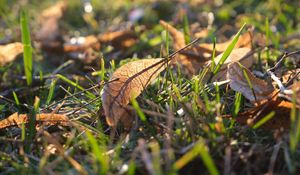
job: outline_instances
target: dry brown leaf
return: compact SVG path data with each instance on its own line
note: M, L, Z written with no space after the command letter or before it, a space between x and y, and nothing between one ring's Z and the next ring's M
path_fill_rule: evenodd
M230 87L234 90L240 92L248 99L252 102L261 102L268 99L273 95L274 89L271 83L268 83L256 77L245 67L241 65L237 62L232 63L228 65L227 77L230 81ZM245 74L247 75L252 85L253 89L254 90L251 89L246 77Z
M235 48L250 48L251 50L252 44L251 45L252 38L252 31L248 31L240 36L235 46ZM231 40L226 41L228 42L220 43L216 43L216 44L215 48L217 53L220 52L224 52L230 44L231 42ZM204 48L211 51L213 50L213 44L205 43L203 43L199 45L200 48Z
M64 44L64 52L82 52L89 48L91 48L95 50L99 50L100 48L100 43L97 37L93 35L88 36L84 37L83 36L81 43L77 43L73 44L74 43L68 43Z
M121 31L107 32L102 34L98 36L98 38L101 43L110 44L115 48L120 49L128 48L134 45L137 41L137 37L133 31L131 30L119 30Z
M205 63L206 60L194 59L191 58L191 54L190 56L186 55L178 54L172 59L171 63L174 64L178 63L183 66L183 67L186 71L186 73L192 75L196 74ZM174 50L178 50L186 46L184 35L183 33L179 31L175 28L169 24L164 21L161 20L160 23L170 34L173 39L174 42L173 43ZM191 53L194 54L194 52Z
M67 6L66 2L64 1L59 1L54 5L48 8L43 11L39 21L41 28L36 34L36 39L42 43L42 47L47 49L51 48L57 44L61 47L61 43L57 43L60 38L60 34L58 21L62 18L64 12Z
M157 59L147 59L130 62L122 66L114 72L110 79L112 82L105 85L104 90L102 97L103 106L106 119L107 123L111 126L116 126L119 120L123 123L125 128L129 129L131 126L134 119L130 112L125 108L129 103L133 99L140 95L141 92L158 76L160 72L164 70L166 65L162 57Z
M180 53L172 62L179 62L186 69L188 74L193 75L199 72L200 69L211 59L211 55L213 51L213 44L204 43L202 44L193 46L193 47L185 50L181 52ZM184 34L169 24L164 21L160 21L160 23L170 34L174 41L174 42L173 46L175 50L178 50L182 48L186 45L184 37ZM248 32L240 36L235 46L235 48L241 48L248 49L249 52L252 45L251 40L252 42L252 31L248 31ZM223 52L224 52L231 42L231 40L227 41L229 42L221 43L217 43L216 46L216 53L217 55ZM240 55L239 58L241 58Z
M290 80L295 77L295 76L300 75L300 68L296 68L296 69L286 71L286 73L285 71L283 75L282 73L276 76L281 77L282 77L282 83L285 84ZM298 76L297 78L296 76L296 81L300 81L300 76ZM282 71L278 70L280 71L278 72L284 72Z
M209 30L208 29L204 29L200 31L195 33L194 36L197 38L206 38L208 36Z
M0 66L3 66L13 61L14 61L17 56L18 55L23 52L23 47L22 43L16 42L17 43L13 43L5 45L0 45Z
M41 114L37 114L36 116L36 120L37 124L42 123L48 125L58 125L56 124L66 125L70 122L67 116L63 114L55 114L47 113L43 113ZM6 128L8 127L19 126L23 124L21 123L27 123L29 122L29 118L27 114L22 114L14 113L7 118L0 121L0 129Z
M259 121L271 112L274 111L275 115L269 120L261 126L262 128L272 130L283 128L285 129L289 129L291 124L290 121L290 113L293 105L290 101L285 101L275 97L277 99L273 99L265 103L255 107L251 109L241 113L236 117L236 121L241 124L243 125L247 125L251 126L258 122ZM298 111L300 109L298 105L297 107Z
M48 18L61 18L63 16L63 12L66 8L67 4L66 5L66 1L58 1L57 3L52 6L47 8L48 9L43 10L41 15L43 19Z

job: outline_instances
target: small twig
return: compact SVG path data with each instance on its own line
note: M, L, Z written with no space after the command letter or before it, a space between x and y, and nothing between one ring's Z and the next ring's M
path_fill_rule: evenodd
M284 53L282 57L281 56L280 60L275 64L276 65L271 68L266 71L272 71L279 67L281 63L282 63L284 59L288 57L293 55L298 54L300 53L300 50L299 50L292 52L288 53Z
M267 70L267 74L276 82L281 92L284 92L286 89L280 80L272 71L278 68L285 58L286 58L293 55L300 53L300 50L299 50L292 52L288 53L284 53L282 57L280 59L275 65L275 66Z

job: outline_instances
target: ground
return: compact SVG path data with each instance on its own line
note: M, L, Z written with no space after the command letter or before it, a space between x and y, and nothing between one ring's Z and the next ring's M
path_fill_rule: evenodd
M295 0L282 1L272 0L263 1L255 0L230 1L224 0L179 0L175 1L119 0L112 1L98 0L71 1L35 0L0 0L0 120L0 174L187 174L300 174L300 114L299 110L300 34L300 2ZM124 84L114 77L128 79L160 60L166 60L162 69L148 70L142 75L144 79L134 79L135 86ZM117 100L128 101L122 105L101 96L110 91ZM118 118L111 111L119 111L125 107L127 112L120 114L121 122L114 124L112 119ZM247 49L248 56L242 56L246 51L237 51L238 48ZM117 86L117 94L111 90L112 86ZM117 95L123 89L124 95ZM128 71L130 75L125 75L124 70ZM105 103L114 108L105 107ZM234 68L237 73L231 73Z

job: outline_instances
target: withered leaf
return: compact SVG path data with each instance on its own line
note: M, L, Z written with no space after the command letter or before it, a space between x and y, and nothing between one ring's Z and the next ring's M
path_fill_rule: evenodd
M42 43L42 47L46 49L50 49L54 47L61 47L61 43L59 43L60 37L59 25L58 23L59 21L62 17L67 5L65 1L59 1L54 5L48 8L43 11L39 21L41 28L36 34L36 39Z
M36 120L37 124L41 123L47 125L58 125L56 124L66 125L70 122L67 116L63 114L41 113L43 114L37 114L36 116ZM7 118L0 121L0 129L6 128L8 127L19 126L23 124L21 123L28 123L29 121L29 115L25 114L22 114L14 113Z
M243 125L247 125L252 126L263 118L271 112L274 111L275 115L269 120L261 126L262 128L272 130L283 128L285 129L289 129L291 124L290 121L290 113L293 105L290 101L285 101L275 97L271 100L265 103L259 105L251 109L241 113L235 118L237 122ZM298 111L299 110L299 106L297 106Z
M97 37L93 35L91 35L84 37L80 38L80 42L70 43L65 43L64 46L64 52L82 52L89 48L91 48L95 50L99 50L100 48L100 43Z
M195 52L188 50L191 51L191 55L183 55L181 53L174 57L174 59L172 59L171 64L176 64L177 62L181 65L182 65L187 74L193 75L197 73L204 64L206 60L202 59L193 59L192 56ZM161 20L160 23L170 34L173 39L173 46L174 50L178 50L182 48L186 45L185 41L184 34L166 22ZM195 55L198 56L198 54Z
M252 31L247 31L247 32L241 35L238 40L235 46L235 48L250 48L251 50L252 44L251 45L252 40ZM231 40L229 40L223 43L216 43L216 44L215 48L217 53L220 52L224 52L227 48L231 42ZM200 48L204 48L211 51L213 50L213 44L205 43L203 43L199 45Z
M66 1L58 1L57 3L52 6L51 6L46 9L42 11L41 16L41 17L45 19L46 18L61 18L63 16L63 12L66 8L67 4L66 5Z
M103 106L106 119L107 123L111 126L116 126L119 120L123 123L125 128L130 128L134 119L130 112L125 108L129 103L133 99L140 95L140 94L159 74L159 73L165 69L166 64L163 58L159 58L157 59L146 59L130 62L122 66L115 71L110 78L111 82L104 86L104 91L102 97Z
M16 42L17 43L13 43L5 45L0 45L0 66L3 66L13 61L14 61L17 56L18 55L23 52L23 47L22 43Z
M193 75L199 72L200 69L211 59L211 55L213 51L213 45L211 42L210 44L206 43L201 43L203 44L196 45L188 49L183 51L176 57L175 58L173 62L179 62L186 69L188 74ZM174 41L174 42L173 46L175 50L178 50L186 45L184 37L184 34L169 24L164 21L160 21L160 24L166 28L166 29L170 34ZM248 31L248 32L240 36L235 46L235 48L242 48L247 49L250 51L252 39L252 31ZM224 43L217 43L216 46L216 53L217 55L223 52L224 52L231 42L232 41L228 41Z
M101 43L107 44L111 44L114 48L121 49L128 48L134 45L137 41L137 37L133 31L131 30L125 29L127 30L112 31L114 32L107 32L99 35L98 38Z
M271 83L268 83L256 77L245 67L237 62L234 62L228 65L228 67L227 77L230 81L230 87L234 90L240 92L248 99L252 102L261 102L268 99L273 95L274 89ZM251 83L252 85L252 90L251 87ZM249 78L248 80L246 79Z

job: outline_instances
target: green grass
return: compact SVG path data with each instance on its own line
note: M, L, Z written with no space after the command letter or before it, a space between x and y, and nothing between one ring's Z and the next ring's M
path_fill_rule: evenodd
M222 65L225 63L226 59L227 59L234 48L234 47L238 40L240 35L241 35L241 33L246 25L247 24L243 24L243 25L234 37L229 45L224 52L220 60L216 66L215 67L213 71L214 75L216 75L219 71Z
M28 15L26 11L22 11L21 13L20 22L22 34L23 50L23 59L24 67L26 78L27 85L30 86L32 83L32 50L31 41L30 32L29 28Z
M266 35L267 48L256 48L253 58L255 63L249 70L263 72L277 63L277 59L284 51L291 52L299 49L300 40L295 37L283 42L279 41L300 30L296 1L225 1L219 5L209 3L193 5L188 2L181 4L177 1L158 1L154 3L143 0L134 3L120 0L114 1L92 0L93 13L88 14L88 19L84 19L83 1L77 0L70 2L65 15L59 23L64 40L77 36L97 35L109 30L117 30L127 25L128 14L135 8L144 9L144 17L135 23L130 30L135 31L138 42L134 46L124 49L113 48L111 43L102 44L101 49L94 51L99 57L90 64L83 63L85 58L73 59L74 55L43 50L35 39L37 31L41 30L38 20L43 9L55 1L41 1L34 0L22 5L15 0L0 2L0 43L22 41L24 47L23 60L17 60L0 68L0 118L3 119L16 112L30 115L29 123L16 127L0 130L0 174L113 174L168 174L172 175L181 174L187 175L196 174L298 174L300 167L300 128L299 111L296 107L296 97L293 97L293 107L288 117L291 121L291 130L282 132L263 129L265 123L273 120L276 114L272 111L251 127L239 124L236 119L239 114L255 107L241 93L233 91L227 84L215 85L205 80L208 73L217 74L233 49L239 37L246 27L254 25L256 32ZM193 40L194 25L198 30L206 27L206 12L215 14L209 36L199 42L214 44L225 41L236 34L218 64L213 64L200 70L198 75L188 76L179 64L168 68L138 97L129 103L135 111L133 117L138 120L130 131L124 132L121 126L112 129L106 123L102 107L101 94L110 74L125 63L136 59L166 57L173 53L174 41L159 23L160 18L172 23L175 27L183 32L187 43ZM51 113L67 114L73 125L67 126L60 125L35 127L37 113ZM287 57L277 71L282 73L299 68L296 57ZM249 86L252 90L255 86L244 72ZM217 53L213 48L211 59L213 63ZM221 118L220 115L231 115L233 118ZM186 15L180 16L181 10L186 10ZM28 9L26 13L18 9Z

